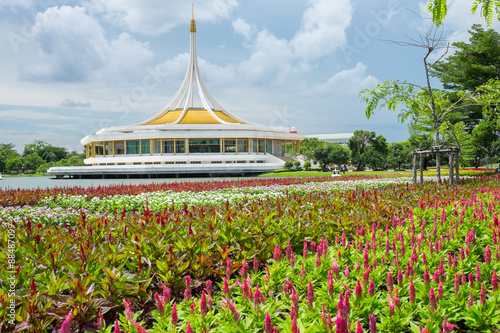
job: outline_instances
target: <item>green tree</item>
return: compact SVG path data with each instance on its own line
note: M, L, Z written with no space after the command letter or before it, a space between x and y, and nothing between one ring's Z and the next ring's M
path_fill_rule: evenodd
M389 165L397 167L398 170L401 170L403 165L410 165L412 162L412 147L408 141L403 141L405 142L395 143L391 144L388 148L388 155L387 162Z
M330 143L325 143L323 147L319 147L313 150L313 160L319 163L322 168L322 171L325 171L327 166L332 163L333 163L333 154L332 156L333 150L333 145Z
M492 122L483 121L477 125L472 132L471 138L472 138L473 151L472 158L472 163L476 168L480 166L482 159L489 157L495 157L499 155L498 144L499 136L495 126Z
M11 172L12 173L17 173L21 170L23 165L21 159L17 158L12 158L7 161L6 166L7 171Z
M360 130L356 130L353 134L348 143L348 146L351 152L351 160L353 164L355 164L358 171L362 170L366 163L364 155L369 147L375 145L374 150L387 153L387 142L383 136L376 137L376 133L368 131Z
M319 141L319 139L315 137L311 137L309 138L305 138L300 144L300 154L304 155L308 160L313 160L314 150L318 148L324 147L325 143L326 142Z
M500 0L473 0L471 10L473 14L479 9L480 13L485 19L489 27L492 23L496 12L498 15L498 20L500 20ZM429 0L428 6L428 10L432 15L434 24L439 26L445 18L447 14L447 0Z
M39 167L44 164L45 164L45 161L35 152L24 157L24 165L26 170L28 170L36 172Z
M85 164L82 159L81 156L77 155L72 155L67 161L68 166L84 166Z
M370 166L373 170L378 170L382 167L386 160L386 155L384 155L379 151L377 151L375 147L373 145L368 147L367 147L362 157L363 164L366 165Z
M19 158L20 154L14 149L15 145L11 143L6 144L2 143L0 143L0 172L5 171L6 169L6 165L8 160L14 158Z
M346 164L349 162L351 153L348 147L344 146L341 145L337 143L333 143L332 146L331 159L332 163L333 163L337 165Z
M44 141L39 140L35 140L32 144L26 144L23 153L23 157L27 156L35 152L46 162L55 162L59 161L68 157L68 153L65 148L57 147L51 145Z

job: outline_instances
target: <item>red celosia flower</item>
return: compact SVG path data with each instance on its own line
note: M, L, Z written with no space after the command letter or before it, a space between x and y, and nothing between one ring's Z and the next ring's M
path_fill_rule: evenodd
M359 333L363 333L364 331L362 326L360 322L360 321L359 317L357 323L356 327L356 331L354 332Z
M415 301L415 287L412 279L410 277L409 297L409 299L411 303L414 303Z
M117 319L115 319L115 324L113 333L121 333L121 331L119 323Z
M456 294L459 295L460 279L460 274L456 273L455 276L454 285L454 289Z
M161 298L157 292L155 292L154 297L156 302L156 306L160 314L163 314L165 311L164 303L162 297Z
M330 268L328 276L328 293L330 298L334 298L333 297L335 291L334 287L334 283L332 273L333 269L331 268Z
M253 264L253 268L255 273L257 271L259 267L259 263L258 263L256 255L254 255Z
M127 319L131 320L133 317L133 313L131 309L131 302L127 299L125 299L123 300L126 311L126 315Z
M469 293L468 305L469 309L473 304L474 302L474 298L471 290Z
M362 290L361 283L360 285L359 278L356 283L354 294L356 298L361 299L362 295Z
M390 314L392 317L395 313L395 305L392 297L388 294L387 296L388 300L388 306Z
M291 245L291 241L289 240L287 245L286 252L286 257L289 261L290 260L292 253L293 253Z
M388 292L391 293L393 292L393 288L394 284L393 282L392 271L389 270L387 280L387 284Z
M481 271L479 266L477 262L476 263L476 274L475 279L476 277L476 282L480 282L481 276Z
M189 319L187 325L186 329L186 333L193 333L193 329L191 327Z
M146 329L145 329L140 325L134 321L131 321L131 322L134 327L138 332L139 333L148 333ZM192 333L192 331L190 332Z
M273 259L276 261L280 261L282 258L283 257L281 249L278 245L275 245L275 247L273 255Z
M449 333L453 331L454 329L453 325L448 322L447 321L446 315L445 314L443 321L443 332L445 333Z
M485 250L485 262L486 264L490 264L491 260L491 250L488 244Z
M485 304L486 300L486 291L484 287L484 286L483 282L481 285L480 298L480 304L483 305Z
M266 300L266 299L260 291L259 288L258 284L256 287L256 289L254 295L254 307L256 311L258 309L260 304L264 303Z
M229 258L228 258L226 262L226 276L228 280L229 280L232 274L232 264Z
M439 282L438 288L437 291L438 293L437 298L440 300L444 299L443 298L443 286L442 282Z
M203 289L200 301L200 313L203 315L207 313L207 301L205 292Z
M377 333L377 328L375 314L373 311L373 313L369 315L369 325L370 333Z
M186 288L184 294L184 299L186 300L190 300L192 296L191 287L191 281L192 281L190 276L188 274L185 278L185 282Z
M223 288L223 292L226 297L230 297L229 296L230 289L228 284L227 277L224 277Z
M371 278L370 276L370 281L368 289L368 294L371 296L373 296L375 292L375 286L373 280L372 276Z
M305 239L304 238L303 245L303 257L306 258L307 258L308 254L307 240Z
M427 267L426 266L424 273L424 284L427 285L429 283L430 277Z

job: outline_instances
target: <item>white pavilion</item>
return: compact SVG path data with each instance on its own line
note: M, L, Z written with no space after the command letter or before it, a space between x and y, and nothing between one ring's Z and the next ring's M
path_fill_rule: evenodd
M85 166L79 167L52 167L47 172L59 178L67 176L76 178L99 177L120 177L212 175L234 175L257 174L282 168L287 157L299 153L300 143L305 137L292 129L254 124L237 117L222 107L210 93L202 78L198 64L196 46L196 26L193 13L190 29L190 57L186 74L180 87L170 102L159 112L148 120L135 125L104 128L94 134L84 137L81 141L86 153ZM202 105L194 105L195 101Z

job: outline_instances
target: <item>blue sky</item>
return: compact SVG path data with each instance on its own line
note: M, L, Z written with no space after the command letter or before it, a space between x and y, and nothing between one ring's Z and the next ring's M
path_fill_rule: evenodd
M265 125L294 126L302 134L346 133L359 129L375 131L392 142L405 140L408 136L407 126L398 123L396 114L382 109L367 121L358 96L360 90L394 78L425 84L422 60L424 49L397 46L386 41L405 41L409 37L415 37L424 24L417 14L426 15L426 2L395 0L384 1L356 0L202 0L193 0L197 27L197 49L202 75L212 94L226 109L244 119ZM14 143L20 152L26 144L39 140L74 151L81 151L80 139L104 127L136 124L150 118L165 106L178 88L186 71L189 48L189 27L191 16L191 2L176 0L102 0L70 1L0 0L0 143ZM449 41L468 40L467 31L473 23L485 23L480 17L470 13L470 0L450 0L449 13L444 25L444 35ZM493 28L500 28L496 21Z

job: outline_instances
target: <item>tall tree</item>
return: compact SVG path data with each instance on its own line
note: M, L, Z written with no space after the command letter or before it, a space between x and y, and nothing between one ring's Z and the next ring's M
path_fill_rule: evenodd
M14 149L15 145L11 143L6 144L2 143L0 143L0 171L5 171L6 167L7 161L11 159L20 157L20 154Z
M365 165L381 165L379 164L385 160L378 158L387 155L388 149L386 138L380 135L376 137L376 133L372 131L373 132L362 130L356 130L348 142L348 146L351 151L351 160L356 166L357 170L362 170Z
M496 14L498 15L498 20L500 20L500 0L473 0L471 10L473 14L479 9L481 14L485 19L490 27ZM433 22L439 27L445 18L447 14L447 0L429 0L428 7L429 12L431 12L433 17Z

